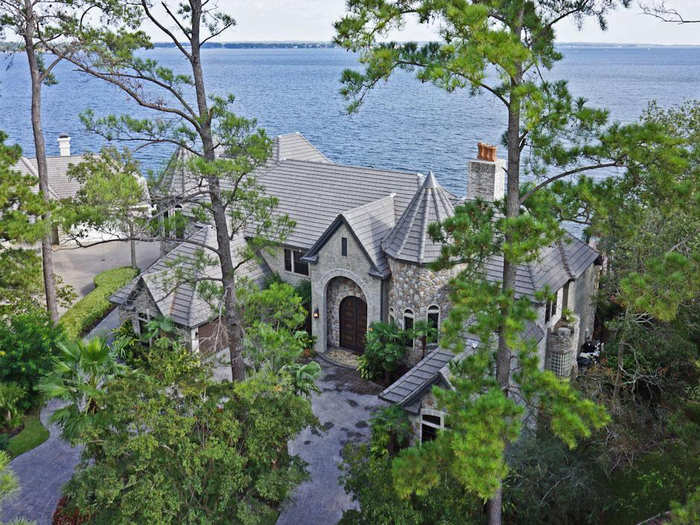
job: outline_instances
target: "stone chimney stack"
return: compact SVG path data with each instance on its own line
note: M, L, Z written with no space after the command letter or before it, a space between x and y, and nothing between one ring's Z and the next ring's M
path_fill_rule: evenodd
M60 156L62 157L71 156L70 138L67 134L61 134L58 139L59 151Z
M480 198L487 201L495 201L503 198L505 194L505 160L496 158L496 146L479 142L477 158L469 161L467 188L467 193L466 198L469 200Z

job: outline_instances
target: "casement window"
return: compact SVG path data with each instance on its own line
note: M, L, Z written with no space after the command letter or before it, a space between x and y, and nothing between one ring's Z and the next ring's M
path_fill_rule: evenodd
M309 274L308 263L301 260L303 253L302 251L285 248L284 251L284 267L286 271L308 276Z
M346 237L342 237L341 240L341 255L343 256L347 256L347 252L348 244L347 239Z
M444 429L444 412L431 409L421 409L420 434L420 442L423 443L434 440L437 436L439 431Z
M389 310L388 317L388 321L390 325L395 325L396 323L395 312L393 307L390 307Z

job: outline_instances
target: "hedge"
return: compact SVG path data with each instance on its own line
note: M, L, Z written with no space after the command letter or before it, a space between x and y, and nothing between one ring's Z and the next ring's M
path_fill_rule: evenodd
M129 266L108 270L97 275L93 280L96 288L72 306L60 319L60 324L64 326L68 336L76 338L83 335L105 317L112 307L109 298L112 294L125 285L136 276L137 271Z

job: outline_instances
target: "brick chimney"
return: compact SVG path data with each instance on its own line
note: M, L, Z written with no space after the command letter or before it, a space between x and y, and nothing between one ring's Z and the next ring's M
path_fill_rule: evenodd
M495 201L503 198L505 194L505 160L496 158L497 150L496 146L478 142L478 149L477 158L469 161L466 199L471 200L478 198L489 201Z
M66 157L71 155L70 138L67 134L61 134L58 139L59 153L61 157Z

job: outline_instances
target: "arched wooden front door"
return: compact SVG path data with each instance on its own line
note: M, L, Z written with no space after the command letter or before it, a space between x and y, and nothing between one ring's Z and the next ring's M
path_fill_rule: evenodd
M340 331L340 346L358 352L363 352L365 345L365 338L367 327L367 305L364 300L353 296L349 296L341 301L339 309Z

